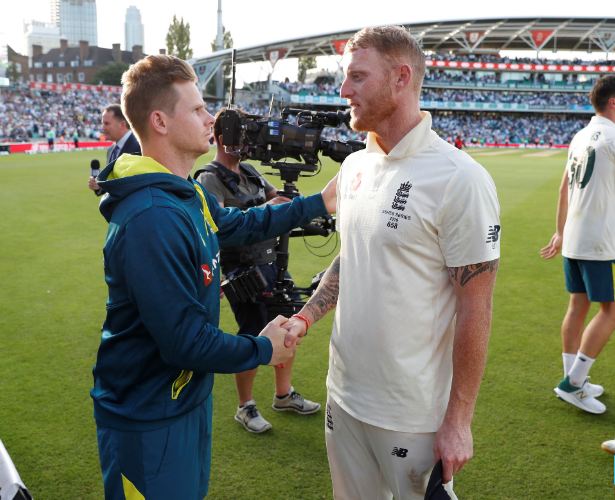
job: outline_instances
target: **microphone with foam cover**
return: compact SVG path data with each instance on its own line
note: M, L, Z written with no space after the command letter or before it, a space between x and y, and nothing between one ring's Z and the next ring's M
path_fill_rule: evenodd
M95 159L93 159L90 164L91 174L92 177L96 177L99 175L100 171L100 164L99 160Z

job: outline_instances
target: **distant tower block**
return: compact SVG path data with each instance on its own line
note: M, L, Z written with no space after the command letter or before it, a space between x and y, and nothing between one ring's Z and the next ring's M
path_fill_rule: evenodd
M97 19L96 0L51 0L51 21L60 29L60 38L67 40L69 45L74 46L78 46L80 41L87 41L91 46L98 46L97 35Z
M136 45L143 47L144 45L144 27L141 18L140 10L136 6L131 6L127 8L125 20L125 50L130 51Z

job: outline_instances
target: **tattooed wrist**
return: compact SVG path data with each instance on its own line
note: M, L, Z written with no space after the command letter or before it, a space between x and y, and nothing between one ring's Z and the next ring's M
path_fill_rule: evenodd
M306 304L305 307L316 322L330 310L336 306L339 292L339 254L331 264L322 279L318 287Z

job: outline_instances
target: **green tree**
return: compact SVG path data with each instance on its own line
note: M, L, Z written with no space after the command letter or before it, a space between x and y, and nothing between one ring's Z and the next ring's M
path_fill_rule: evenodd
M233 39L230 31L227 31L225 27L223 25L223 49L233 48ZM216 44L216 39L214 39L211 43L211 49L214 53L217 49Z
M223 49L228 49L233 47L234 42L230 31L227 31L223 25ZM224 64L223 67L224 82L224 86L227 87L230 85L230 81L232 68L230 64ZM206 93L210 95L216 95L216 84L215 77L213 77L208 83L206 87ZM216 38L211 43L211 49L214 53L217 49L216 44Z
M102 83L106 85L121 85L121 79L122 75L129 67L129 65L125 63L119 63L115 62L106 65L97 72L91 82L91 83L96 84Z
M15 62L10 62L6 70L6 76L10 81L11 83L15 83L19 81L21 74L18 70L17 65Z
M317 68L316 60L316 56L305 56L299 58L298 65L298 80L303 83L305 82L306 75L308 69Z
M187 21L185 24L182 18L178 21L175 15L174 15L166 36L166 42L167 52L169 55L173 55L181 59L191 59L193 52L190 46L190 25Z

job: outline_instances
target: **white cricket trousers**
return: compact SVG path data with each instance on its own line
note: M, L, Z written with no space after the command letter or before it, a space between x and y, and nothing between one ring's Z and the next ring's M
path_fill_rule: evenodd
M435 463L433 448L435 433L405 433L383 429L363 422L354 418L337 405L333 399L328 397L326 409L325 430L326 445L333 487L333 492L335 500L389 500L393 497L397 500L423 500L430 474Z

